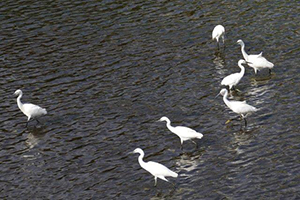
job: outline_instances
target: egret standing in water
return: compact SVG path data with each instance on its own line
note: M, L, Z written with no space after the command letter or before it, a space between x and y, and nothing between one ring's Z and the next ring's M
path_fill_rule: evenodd
M237 43L241 45L241 51L245 60L250 63L248 65L254 69L256 75L258 71L265 68L269 69L269 72L271 72L272 67L273 69L274 64L270 62L265 58L262 55L262 51L260 54L256 55L248 55L245 51L245 45L243 41L242 40L238 40Z
M154 186L158 185L157 184L157 178L159 178L168 182L170 182L164 177L172 177L176 178L178 175L178 174L172 171L163 165L159 163L151 161L147 162L144 162L143 160L144 156L144 152L141 148L137 148L132 152L129 153L139 153L138 161L141 167L143 168L154 176L155 183Z
M240 101L230 100L230 102L227 98L228 96L228 92L227 89L223 88L217 96L221 94L223 96L223 100L226 105L234 112L240 115L245 122L245 126L247 126L247 123L246 118L247 114L257 111L258 109L252 106L247 104L246 101Z
M18 95L17 100L17 104L19 108L28 118L26 125L27 128L28 123L31 118L37 120L37 122L39 122L37 118L43 115L47 114L47 113L46 109L40 107L36 105L29 103L22 103L21 100L23 93L19 88L18 90L16 90L14 94L17 95Z
M238 73L231 74L222 79L221 85L229 86L229 88L230 90L239 83L243 76L244 76L245 70L244 66L241 65L243 64L247 64L247 62L246 61L241 59L241 60L238 61L238 66L240 67L241 71Z
M221 36L223 43L224 46L225 42L225 29L222 25L218 25L213 29L212 36L212 40L216 40L218 45L218 49L219 47L219 39Z
M181 126L177 126L175 127L171 126L171 122L168 118L164 116L158 121L166 121L167 123L167 127L171 132L175 134L180 138L181 144L181 150L182 148L183 141L190 140L197 146L197 143L190 139L198 138L196 139L201 139L203 136L203 134L199 133L194 130L190 128Z

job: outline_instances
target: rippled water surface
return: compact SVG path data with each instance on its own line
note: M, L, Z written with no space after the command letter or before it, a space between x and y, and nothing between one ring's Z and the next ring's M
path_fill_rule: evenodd
M115 1L80 0L76 1L29 1L8 0L0 2L0 94L1 123L0 130L0 199L247 199L299 199L300 183L299 90L299 25L300 19L297 1ZM236 41L242 38L246 44L246 50L253 54L262 52L266 58L275 64L272 74L264 70L255 75L252 68L247 67L245 76L237 87L239 91L232 94L234 99L246 101L260 110L248 117L248 128L241 127L242 121L225 122L236 115L227 108L220 97L215 98L221 88L220 82L224 76L238 71L237 62L243 57ZM153 176L139 166L136 154L126 155L138 147L145 149L145 161L154 160L179 173L179 177L168 179L175 185L159 180L155 189ZM197 141L198 148L191 142L185 142L181 152L179 138L167 130L165 123L156 121L163 116L168 116L174 125L184 125L203 133L204 137ZM23 89L23 101L37 104L47 109L48 114L40 119L41 125L33 121L25 128L26 118L17 107L16 98L13 94L16 89ZM215 42L211 41L211 31L216 24L223 24L226 29L226 47L218 49Z

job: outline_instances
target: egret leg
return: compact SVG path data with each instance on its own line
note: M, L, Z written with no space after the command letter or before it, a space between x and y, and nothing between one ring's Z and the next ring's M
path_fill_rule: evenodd
M223 50L225 50L225 38L226 37L222 36L223 42Z
M174 189L176 188L175 184L173 183L171 183Z
M245 127L247 127L247 123L246 118L243 118L245 122Z
M269 74L271 74L271 69L269 67Z
M198 145L195 141L191 140L196 146L197 149L198 147Z
M157 182L157 177L154 177L155 181L154 187L155 186L156 188Z
M29 127L28 126L29 121L27 121L26 124L25 128Z
M35 120L39 123L42 123L36 118Z
M182 143L180 149L183 150L183 146Z

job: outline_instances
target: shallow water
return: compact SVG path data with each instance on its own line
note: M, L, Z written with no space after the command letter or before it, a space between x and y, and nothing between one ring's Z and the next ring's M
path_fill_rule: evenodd
M86 0L82 1L8 1L0 3L0 65L1 116L0 153L0 199L211 199L299 199L300 184L299 179L299 93L299 16L296 1L249 1L245 2L215 1L134 1L127 2ZM247 66L245 76L237 87L240 91L233 94L236 100L244 100L261 110L248 117L248 127L244 128L241 121L224 122L236 116L224 104L221 97L215 98L221 88L220 83L223 77L239 70L237 63L242 57L239 45L235 42L242 38L246 44L246 50L254 55L263 51L263 55L275 65L271 76L264 70L255 76L253 70ZM126 155L137 147L144 149L147 161L151 160L159 162L180 174L177 179L169 179L176 187L160 179L155 189L153 177L139 166L136 155ZM197 141L199 148L186 141L181 152L179 138L167 130L164 123L156 121L164 115L169 117L174 125L184 125L203 133L203 139ZM23 101L37 104L47 109L48 114L41 118L42 125L33 121L25 129L26 117L19 111L13 94L16 89L23 89ZM226 50L218 50L215 42L211 42L211 31L216 24L223 24L226 29Z

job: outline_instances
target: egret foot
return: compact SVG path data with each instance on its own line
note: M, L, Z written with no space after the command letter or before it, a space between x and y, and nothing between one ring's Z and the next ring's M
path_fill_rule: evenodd
M226 121L225 124L227 124L231 122L233 120L230 119Z
M242 92L239 90L240 89L234 88L234 90L240 93Z
M191 140L196 146L197 149L198 147L198 145L195 141Z

